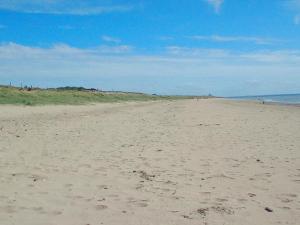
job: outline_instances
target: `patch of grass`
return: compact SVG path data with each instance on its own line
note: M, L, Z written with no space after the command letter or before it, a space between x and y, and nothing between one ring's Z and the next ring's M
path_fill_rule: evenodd
M23 89L15 87L0 86L0 104L28 105L35 105L58 104L69 104L74 105L91 103L104 102L110 102L133 101L142 101L165 100L172 100L193 98L195 97L189 96L168 96L150 95L139 93L112 92L107 92L93 91L81 88L79 89L74 88L46 89Z

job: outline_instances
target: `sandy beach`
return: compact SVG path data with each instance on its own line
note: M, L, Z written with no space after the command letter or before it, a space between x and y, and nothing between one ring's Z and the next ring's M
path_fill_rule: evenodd
M252 102L237 102L218 99L190 100L103 104L79 106L0 106L0 225L7 225L132 225L187 225L247 225L292 224L296 225L300 223L300 107L276 105L265 105Z

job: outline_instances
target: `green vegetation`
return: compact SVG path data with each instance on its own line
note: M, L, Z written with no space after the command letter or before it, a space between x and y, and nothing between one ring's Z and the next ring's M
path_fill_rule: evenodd
M193 98L195 97L190 96L169 96L149 95L140 93L120 92L104 92L98 91L94 89L87 89L80 87L67 87L54 89L26 88L11 87L5 86L0 86L0 104L34 105L57 104L73 104L71 105L104 102L110 102L133 101L172 100Z

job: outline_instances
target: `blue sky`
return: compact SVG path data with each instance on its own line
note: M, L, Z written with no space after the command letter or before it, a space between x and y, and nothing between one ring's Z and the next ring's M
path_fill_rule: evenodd
M5 84L11 82L16 85L25 84L46 87L71 85L101 88L107 90L123 90L165 94L213 94L222 96L291 93L300 93L300 0L163 0L42 0L0 0L0 83Z

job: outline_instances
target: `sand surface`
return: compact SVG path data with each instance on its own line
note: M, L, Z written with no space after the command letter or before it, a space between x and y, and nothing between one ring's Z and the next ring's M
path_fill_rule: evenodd
M132 225L180 225L189 224L202 225L237 225L300 224L300 107L293 107L228 101L217 99L195 101L194 100L136 103L124 103L81 106L46 106L38 107L0 106L0 225Z

